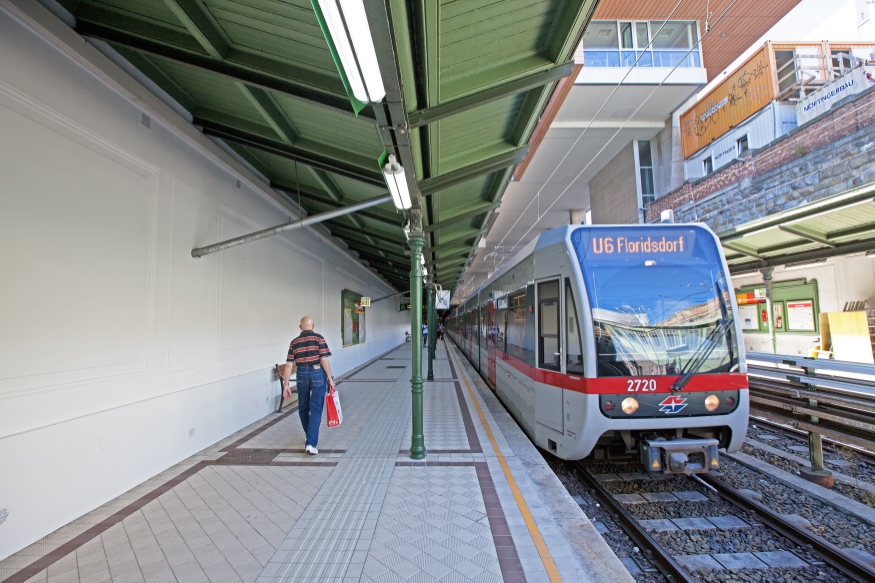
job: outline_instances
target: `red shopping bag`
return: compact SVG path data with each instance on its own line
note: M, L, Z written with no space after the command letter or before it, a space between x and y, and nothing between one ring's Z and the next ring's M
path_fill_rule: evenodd
M326 396L327 422L328 428L340 426L343 420L343 416L340 403L339 392L332 388Z

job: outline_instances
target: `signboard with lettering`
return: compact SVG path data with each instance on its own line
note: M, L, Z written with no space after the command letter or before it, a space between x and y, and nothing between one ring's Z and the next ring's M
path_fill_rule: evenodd
M363 307L369 307L371 304L371 298L369 297L365 297L363 296L360 301L360 305Z
M402 303L400 304L399 305L399 311L408 311L412 308L410 303Z
M817 91L810 93L796 105L797 120L800 125L828 111L838 102L847 97L861 92L872 85L867 79L865 70L861 65L833 81Z
M771 47L767 42L765 46L691 108L682 114L680 121L681 125L683 152L684 158L688 158L767 105L775 98L776 79L771 64Z
M692 232L683 234L655 236L646 235L632 236L608 236L592 235L591 252L596 255L629 256L658 253L664 255L682 255L687 254L691 251L693 240Z

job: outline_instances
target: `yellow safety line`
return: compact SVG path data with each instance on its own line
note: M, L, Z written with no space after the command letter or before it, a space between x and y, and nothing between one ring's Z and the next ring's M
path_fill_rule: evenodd
M552 583L562 582L563 580L558 570L530 511L517 485L504 456L501 452L471 387L467 379L467 375L455 355L455 350L450 350L451 354L461 374L478 414L482 424L485 430L521 513L551 582Z

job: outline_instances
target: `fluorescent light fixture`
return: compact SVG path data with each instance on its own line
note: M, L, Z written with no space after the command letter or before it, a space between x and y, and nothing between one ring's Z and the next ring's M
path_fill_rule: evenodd
M396 161L395 155L389 155L388 161L383 168L383 173L393 199L393 202L397 209L402 210L411 209L412 203L407 183L404 168Z
M371 34L366 13L362 0L317 0L322 12L354 97L364 103L381 101L386 93L383 85L375 48Z
M757 276L762 276L761 272L757 271L749 271L751 272L746 272L735 274L731 274L731 279L747 278Z
M825 257L824 259L820 259L800 262L788 264L785 265L785 270L791 270L802 269L812 267L817 267L823 265L826 261Z
M866 252L865 256L869 258L875 258L875 250L871 250Z

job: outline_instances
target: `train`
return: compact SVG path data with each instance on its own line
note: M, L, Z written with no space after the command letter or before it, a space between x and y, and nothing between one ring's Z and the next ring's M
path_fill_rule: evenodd
M739 451L747 430L749 410L748 378L737 305L724 255L717 236L703 223L634 225L571 225L543 232L492 275L446 317L446 332L535 444L561 459L638 459L649 473L698 474L719 469L719 450Z

